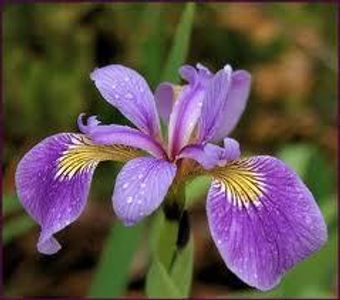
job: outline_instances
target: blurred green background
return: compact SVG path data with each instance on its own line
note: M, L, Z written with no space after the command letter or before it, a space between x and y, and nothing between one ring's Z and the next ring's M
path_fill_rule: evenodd
M149 265L148 234L149 220L129 231L117 223L110 202L114 179L121 166L114 163L101 164L96 171L87 207L79 220L57 235L64 248L56 255L46 257L37 253L35 245L38 237L38 229L22 210L15 195L14 176L16 165L24 153L43 138L57 132L77 131L76 118L82 112L99 115L104 122L127 123L121 114L102 99L89 78L89 73L96 67L112 63L118 63L134 68L144 75L154 90L160 80L185 4L156 3L142 4L7 4L4 9L3 82L5 145L3 156L4 272L5 294L15 296L144 296L145 273ZM247 108L237 128L232 134L241 144L244 155L267 154L278 156L296 169L313 192L325 216L328 225L329 239L325 247L318 253L292 270L275 290L265 293L259 293L248 287L228 271L217 252L208 232L204 206L206 182L196 181L187 189L194 240L194 270L191 296L256 297L336 297L337 221L336 192L337 127L336 80L337 71L336 40L336 4L215 4L196 4L192 27L189 44L179 39L176 44L188 47L187 63L195 64L199 62L217 70L227 63L250 71L254 79Z

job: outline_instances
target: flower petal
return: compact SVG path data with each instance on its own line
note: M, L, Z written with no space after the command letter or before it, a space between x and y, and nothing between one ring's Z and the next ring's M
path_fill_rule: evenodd
M236 140L229 138L224 139L224 148L213 144L208 143L204 145L203 144L189 145L183 148L177 158L178 159L183 158L187 158L192 159L196 161L202 165L204 169L208 170L213 168L217 166L223 166L227 163L234 160L238 159L240 155L240 151L239 144Z
M130 161L123 167L117 178L112 199L114 210L118 217L127 225L131 225L136 223L153 212L159 207L165 196L176 174L176 166L173 164L164 160L147 157L142 157Z
M199 141L218 141L228 135L235 126L245 108L247 98L249 94L251 78L248 72L241 70L233 72L231 66L227 65L215 75L208 85L207 92L203 101L202 111L198 126L199 134Z
M223 168L217 168L209 173L215 177L208 194L207 211L209 227L214 241L222 257L229 269L248 284L262 290L268 290L278 284L282 276L297 263L320 249L327 239L327 229L321 213L311 193L294 171L278 159L268 156L258 156L247 159L239 160Z
M92 141L98 144L108 145L117 144L134 147L146 151L152 155L159 158L166 158L166 153L163 149L161 145L153 138L146 134L134 128L128 126L118 125L100 125L100 123L95 116L89 117L88 120L87 125L83 124L82 120L83 114L78 117L78 126L80 130L85 134L90 137Z
M145 133L149 134L154 137L160 137L160 128L159 119L156 108L153 95L147 83L143 77L135 71L129 68L119 65L109 65L98 69L91 73L91 77L99 91L106 101L107 101L121 111L124 116L125 116L141 130Z
M222 139L230 133L234 129L238 122L246 106L250 90L251 82L251 75L247 71L241 70L233 72L231 82L229 89L228 94L224 108L221 114L221 119L219 124L218 129L214 136L214 141L218 141Z
M94 170L100 161L112 159L125 161L130 158L135 157L131 152L117 146L100 146L92 144L83 134L61 133L47 138L31 149L22 159L19 163L16 172L16 186L19 199L26 210L31 216L41 227L41 232L38 244L38 250L43 253L48 254L52 254L58 251L61 247L57 241L53 238L53 234L61 230L72 222L78 218L85 206Z
M155 100L157 109L160 117L166 125L168 123L170 115L174 101L175 92L172 84L165 82L160 84L159 84L155 92Z
M179 71L182 77L188 81L188 85L184 86L178 97L179 97L174 106L170 115L169 126L169 154L171 158L175 157L183 147L187 145L194 130L199 117L201 113L202 104L207 84L211 76L210 72L202 66L198 64L198 71L190 66L186 65L181 67Z
M199 122L199 141L203 142L212 140L216 131L218 126L221 113L224 107L231 80L232 71L231 67L228 65L223 69L216 73L208 85L206 93L204 98L202 107L202 111Z

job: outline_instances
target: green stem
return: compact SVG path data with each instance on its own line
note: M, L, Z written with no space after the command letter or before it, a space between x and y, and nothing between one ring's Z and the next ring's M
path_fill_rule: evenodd
M184 201L179 202L175 201L170 202L165 204L163 209L165 216L165 222L168 222L170 226L176 226L175 235L176 233L175 241L176 245L172 254L168 269L170 273L176 260L178 254L187 244L190 238L190 225L188 216L188 212L184 208Z

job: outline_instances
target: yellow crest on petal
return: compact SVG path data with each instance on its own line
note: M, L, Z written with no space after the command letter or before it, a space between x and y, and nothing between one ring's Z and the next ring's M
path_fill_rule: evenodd
M236 205L240 208L244 207L248 208L252 204L256 206L261 205L260 199L265 191L265 179L263 175L255 169L255 167L251 159L240 159L242 160L237 160L223 167L218 167L208 172L214 177L213 185L217 188L220 188L220 191L226 194L228 200L234 205Z
M140 156L142 152L136 149L122 145L102 145L94 144L84 135L72 135L71 139L71 143L68 147L62 154L58 161L57 170L55 178L64 179L70 179L79 172L89 171L91 168L95 168L99 162L109 160L125 162L136 157Z

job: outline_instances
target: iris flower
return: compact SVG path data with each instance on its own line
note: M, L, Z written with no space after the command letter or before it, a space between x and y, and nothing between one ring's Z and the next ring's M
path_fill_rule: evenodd
M283 274L299 262L320 249L327 239L327 229L321 213L310 191L294 171L283 162L272 156L255 156L241 159L239 143L228 136L238 121L245 107L250 89L251 77L247 71L233 69L228 65L214 74L199 63L196 68L188 65L182 66L178 72L187 83L180 87L167 82L160 84L153 95L145 79L132 69L119 65L111 65L96 69L90 76L103 98L121 112L136 128L116 124L104 125L91 115L85 123L83 113L78 117L78 127L82 133L61 133L48 137L32 148L21 160L16 170L16 184L18 195L25 209L41 228L40 236L37 245L38 251L45 254L55 254L61 247L54 235L78 218L85 207L93 174L99 162L109 160L126 162L116 179L112 199L113 208L118 218L127 225L133 225L157 210L169 193L176 194L187 182L200 175L210 175L211 183L206 202L207 219L212 238L227 267L247 284L261 290L267 290L278 284Z

